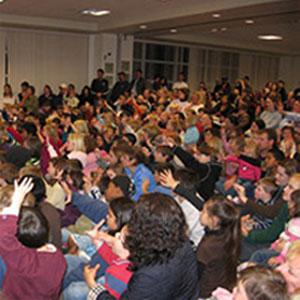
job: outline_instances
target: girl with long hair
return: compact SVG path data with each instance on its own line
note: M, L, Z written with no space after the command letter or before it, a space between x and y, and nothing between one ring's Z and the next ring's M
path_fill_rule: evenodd
M201 213L200 218L201 223L206 229L206 234L198 246L197 251L197 258L199 266L200 276L200 296L204 298L208 298L217 287L222 287L230 290L235 285L236 279L236 269L238 261L240 246L240 228L239 211L233 204L222 197L218 196L210 199L205 204Z

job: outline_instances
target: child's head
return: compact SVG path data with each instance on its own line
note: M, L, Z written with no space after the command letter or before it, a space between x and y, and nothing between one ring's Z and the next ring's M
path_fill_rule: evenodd
M1 188L0 189L0 211L1 211L5 208L11 205L12 201L12 197L14 190L12 185L8 185Z
M259 180L257 183L255 190L255 199L257 200L261 200L266 203L270 200L271 200L274 193L276 192L277 188L277 187L273 179L265 177L265 178Z
M289 295L294 293L300 289L300 240L299 240L292 243L288 250L286 258L286 262L278 267L278 270L281 272L285 279L287 283Z
M107 225L111 234L116 233L120 231L129 221L131 216L132 211L134 207L134 202L130 199L126 197L122 197L114 199L109 203L109 207L107 219Z
M22 209L19 217L17 231L16 235L18 239L24 246L37 249L43 246L48 242L49 234L49 225L47 220L43 214L41 213L39 209L26 207Z
M209 229L214 231L226 229L228 227L233 227L239 223L239 213L236 207L230 202L221 196L215 196L207 201L204 205L203 209L201 212L200 220L202 225L203 225Z
M284 239L286 241L293 242L297 240L300 240L300 218L298 217L296 218L292 218L289 222L285 230L280 236L280 238Z
M257 266L253 267L250 267L242 271L239 278L237 286L234 290L233 295L233 300L288 300L289 298L287 290L287 286L283 276L277 271Z
M244 149L243 150L243 154L244 154L248 156L253 158L257 158L257 146L254 140L252 139L245 139Z
M0 185L3 186L11 184L13 184L14 180L18 178L18 171L17 167L13 164L9 163L4 163L1 165L0 172Z
M123 197L130 197L130 196L134 191L134 186L129 177L125 175L118 175L109 181L104 193L106 201L110 202L112 200L116 198Z
M56 177L60 171L64 170L65 165L66 163L66 159L62 157L55 157L50 159L49 164L47 169L47 173L50 178L52 179Z
M272 149L267 152L267 153L263 163L266 170L267 169L272 168L276 168L278 165L278 163L284 160L284 155L280 152L273 149Z
M11 205L12 202L11 201L14 191L14 186L12 185L7 185L4 187L0 188L0 212L5 208ZM36 200L34 194L31 192L27 194L26 195L22 204L23 207L34 207L36 203Z

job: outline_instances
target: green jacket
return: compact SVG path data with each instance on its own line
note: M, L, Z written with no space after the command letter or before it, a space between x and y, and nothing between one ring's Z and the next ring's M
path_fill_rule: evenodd
M281 232L285 230L285 225L289 219L289 215L287 203L284 203L284 204L279 212L278 216L275 218L272 224L269 228L262 230L252 230L246 238L245 237L246 241L252 244L269 244L273 242L277 239Z

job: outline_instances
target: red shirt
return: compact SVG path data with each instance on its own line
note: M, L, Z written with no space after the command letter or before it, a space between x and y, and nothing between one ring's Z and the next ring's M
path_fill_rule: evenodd
M15 236L17 228L17 217L10 215L0 215L0 254L4 261L7 268L5 279L3 285L3 290L5 295L8 299L37 300L58 300L61 289L62 282L66 267L66 262L62 253L58 250L51 252L39 252L35 249L28 248L22 245Z

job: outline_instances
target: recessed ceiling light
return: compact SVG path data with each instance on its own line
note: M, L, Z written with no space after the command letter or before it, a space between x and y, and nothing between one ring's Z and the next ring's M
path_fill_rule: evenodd
M214 33L218 31L218 29L217 28L213 28L212 30L211 28L211 32L215 32Z
M216 13L211 15L213 16L211 17L216 18L220 18L221 16L221 14Z
M258 39L265 40L269 40L267 41L274 40L281 40L283 39L282 36L276 35L260 35L259 34Z
M103 16L111 13L110 12L109 10L104 10L90 9L86 9L82 11L82 14L96 16Z
M170 32L173 33L177 33L177 29L171 29Z
M0 0L0 4L5 2L5 0Z
M249 20L245 20L245 23L251 25L249 24L254 24L254 20L248 19Z
M140 29L147 29L147 25L140 25Z
M222 27L220 30L223 32L227 30L227 28L226 27Z

